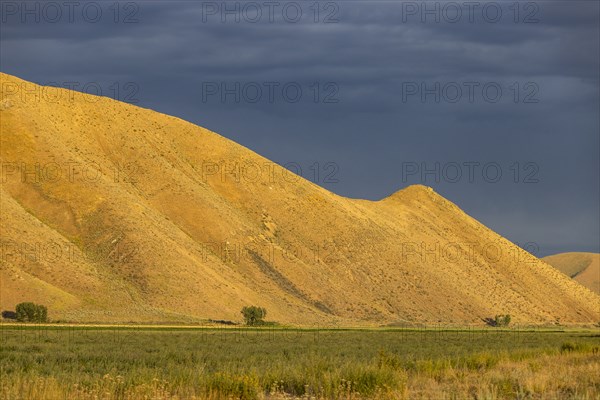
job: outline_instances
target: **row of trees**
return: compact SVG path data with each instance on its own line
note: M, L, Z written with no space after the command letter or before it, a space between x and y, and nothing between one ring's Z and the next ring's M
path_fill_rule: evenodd
M243 315L246 325L252 326L263 325L265 324L264 318L266 317L267 313L266 309L261 307L253 306L247 306L242 308L241 313ZM503 315L498 314L493 319L489 318L486 319L489 325L500 327L508 327L511 321L511 317L509 314Z
M18 322L48 322L47 307L43 305L37 304L30 302L25 302L17 305L14 317ZM241 311L246 325L255 326L264 325L265 323L264 319L267 315L267 311L264 307L250 306L244 306ZM491 317L487 319L489 324L498 327L505 327L509 325L511 321L511 316L507 314L505 315L496 315L492 321Z
M39 323L48 321L47 307L43 305L37 304L30 302L23 302L16 305L15 313L9 312L3 313L3 316L9 316L9 318L14 318L20 322L35 322ZM264 319L267 315L267 311L264 307L250 306L245 306L241 311L246 324L252 326L262 325L265 324Z
M30 302L24 302L17 305L14 313L3 313L3 315L10 315L10 317L14 317L18 322L48 322L47 307L43 305L37 304ZM254 306L245 306L241 311L246 324L252 326L263 325L267 313L266 308Z

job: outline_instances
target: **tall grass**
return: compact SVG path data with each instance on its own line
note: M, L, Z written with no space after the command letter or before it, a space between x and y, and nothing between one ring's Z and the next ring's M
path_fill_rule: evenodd
M374 330L370 331L335 330L321 331L272 329L256 330L109 330L103 329L51 330L4 328L0 334L0 399L252 399L275 398L355 399L450 398L525 398L529 396L554 396L560 398L597 398L600 394L600 373L599 336L590 333L546 332L516 333L508 331L491 333L456 332L445 334L433 331ZM550 379L556 373L573 379Z

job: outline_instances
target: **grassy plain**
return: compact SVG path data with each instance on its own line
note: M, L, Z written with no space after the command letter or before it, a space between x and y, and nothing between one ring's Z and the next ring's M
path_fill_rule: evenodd
M600 395L600 332L592 330L571 331L486 329L482 330L395 329L296 329L276 327L259 329L239 328L210 328L66 326L0 326L0 399L176 399L375 399L456 398L498 399L533 398L556 399L597 399Z

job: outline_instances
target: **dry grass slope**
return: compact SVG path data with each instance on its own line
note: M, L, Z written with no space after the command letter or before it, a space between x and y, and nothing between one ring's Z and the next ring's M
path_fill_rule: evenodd
M542 260L553 266L576 281L593 291L600 294L600 254L596 253L574 252L569 253L562 253L545 257Z
M104 98L38 85L1 73L0 111L2 182L0 190L2 262L0 273L0 308L11 309L23 299L47 303L52 318L76 321L191 321L205 318L239 320L241 306L256 303L269 309L269 319L298 325L315 323L368 325L405 321L413 323L434 322L477 323L498 313L511 314L516 323L545 323L559 319L564 323L598 322L600 297L466 215L458 207L425 186L411 186L377 202L340 197L287 171L253 152L213 132L171 116Z

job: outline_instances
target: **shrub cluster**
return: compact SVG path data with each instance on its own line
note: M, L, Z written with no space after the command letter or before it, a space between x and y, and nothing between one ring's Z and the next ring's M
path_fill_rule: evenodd
M16 308L16 317L17 321L22 322L48 322L47 313L47 309L45 306L36 304L29 302L25 302L17 305Z
M511 316L507 314L508 315L496 315L494 319L495 325L496 326L500 327L509 325L511 321Z
M241 313L243 315L246 325L252 325L250 326L261 325L265 324L263 319L266 317L267 312L265 308L254 306L246 306L242 308Z

